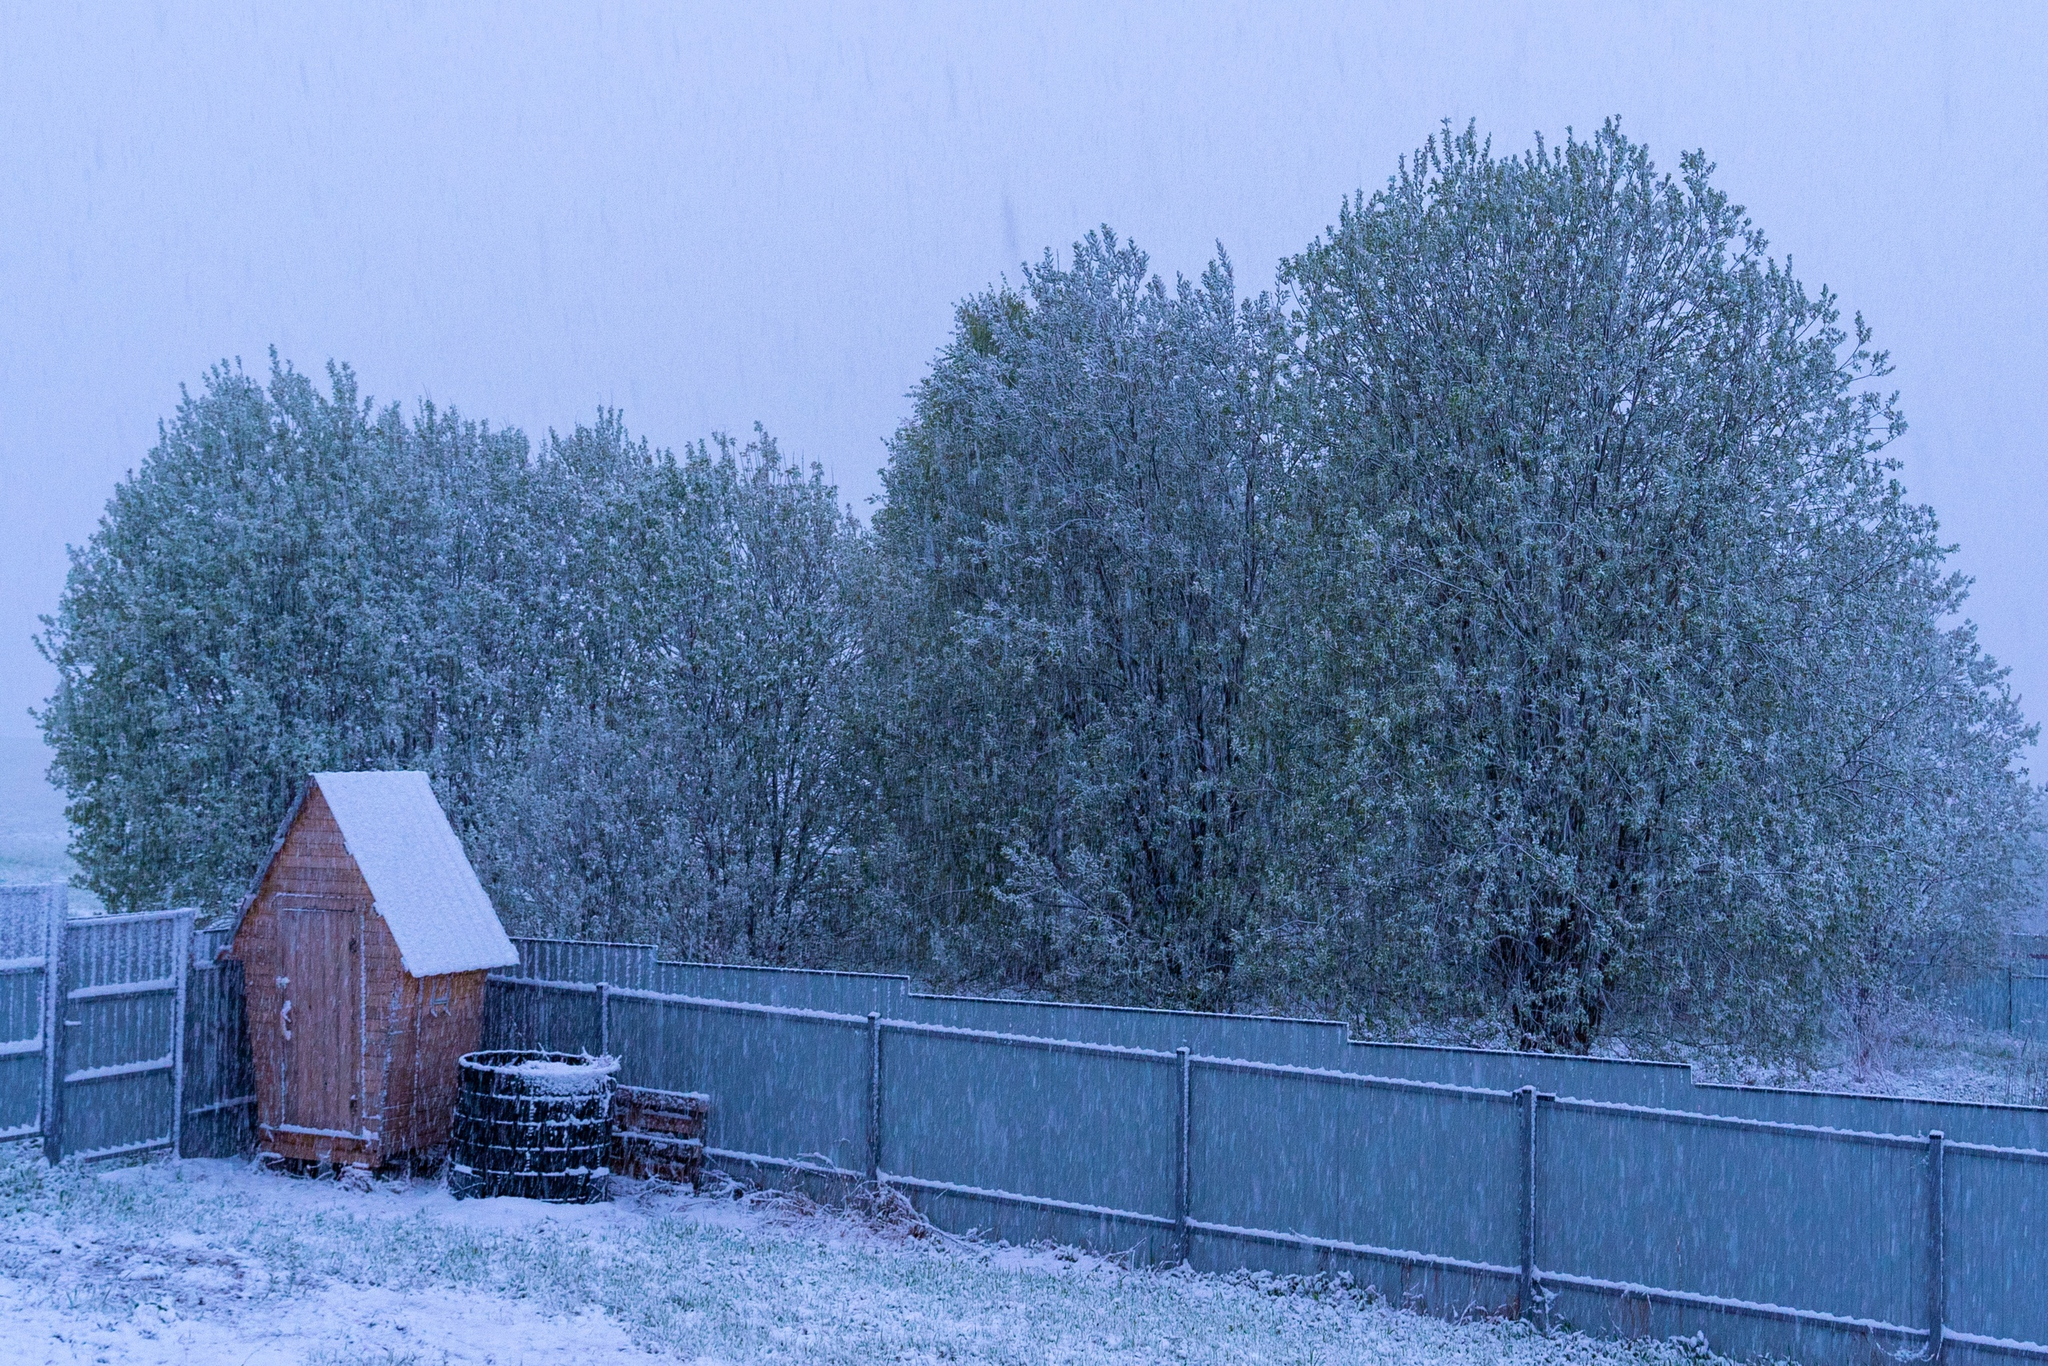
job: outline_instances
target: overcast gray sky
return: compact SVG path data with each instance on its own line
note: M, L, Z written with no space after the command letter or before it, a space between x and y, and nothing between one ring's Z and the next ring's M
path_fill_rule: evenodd
M269 345L307 371L344 358L379 399L431 399L538 433L614 404L658 445L764 421L799 458L820 461L864 514L908 390L947 331L951 302L1105 220L1146 247L1164 272L1197 270L1220 239L1253 290L1444 119L1475 120L1506 149L1614 114L1666 165L1701 147L1809 286L1832 285L1893 352L1912 430L1901 447L1911 492L1934 505L1977 586L1971 612L2036 717L2048 717L2048 495L2041 448L2047 424L2048 6L1846 5L1117 5L491 7L215 4L7 8L0 33L0 735L24 734L53 677L28 642L118 479L142 460L179 390L224 356L262 370Z

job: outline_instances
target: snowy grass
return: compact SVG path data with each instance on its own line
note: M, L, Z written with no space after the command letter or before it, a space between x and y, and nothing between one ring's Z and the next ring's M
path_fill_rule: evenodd
M1739 1047L1617 1034L1601 1037L1592 1049L1593 1056L1688 1064L1697 1083L1734 1084L1958 1102L2048 1107L2048 1042L1981 1026L1940 1007L1901 1002L1861 1034L1841 1023L1805 1056L1759 1058ZM1513 1049L1513 1040L1497 1022L1455 1019L1402 1031L1397 1041L1437 1046Z
M797 1197L702 1198L629 1185L612 1205L558 1208L519 1200L454 1202L440 1183L375 1181L364 1189L275 1175L242 1162L151 1162L122 1167L46 1168L26 1145L5 1145L0 1156L0 1362L444 1365L456 1362L909 1362L1466 1363L1508 1366L1678 1366L1699 1356L1684 1344L1598 1342L1574 1335L1540 1336L1513 1322L1452 1323L1397 1310L1340 1287L1129 1269L1071 1249L992 1247L934 1235L907 1222L822 1210Z
M1907 1004L1895 1008L1875 1029L1859 1037L1844 1030L1825 1040L1812 1058L1770 1062L1747 1058L1732 1050L1701 1048L1676 1051L1672 1059L1693 1063L1696 1080L1875 1095L1910 1096L1934 1100L2048 1107L2048 1043L1986 1028L1939 1009Z

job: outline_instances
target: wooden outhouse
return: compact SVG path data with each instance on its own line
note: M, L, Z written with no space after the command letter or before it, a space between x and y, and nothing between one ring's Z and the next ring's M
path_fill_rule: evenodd
M422 1159L446 1147L461 1055L480 1048L485 974L518 959L423 772L314 773L287 814L267 862L256 876L225 955L243 963L248 1026L256 1079L258 1143L263 1150L297 1162L378 1167L409 1156Z

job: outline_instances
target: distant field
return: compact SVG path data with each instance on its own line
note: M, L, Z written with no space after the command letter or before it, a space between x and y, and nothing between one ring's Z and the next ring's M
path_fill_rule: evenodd
M77 869L67 854L68 834L63 812L64 796L47 782L46 773L51 756L39 738L0 737L0 883L67 882ZM75 888L70 893L74 911L98 905L92 896Z

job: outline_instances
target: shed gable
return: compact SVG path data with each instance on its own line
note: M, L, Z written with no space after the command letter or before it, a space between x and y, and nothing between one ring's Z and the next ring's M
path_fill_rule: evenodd
M424 773L416 772L315 773L311 779L337 823L348 853L371 892L376 910L389 927L407 972L416 978L510 966L519 960Z
M337 880L367 889L376 914L386 921L407 975L421 978L517 965L518 957L423 773L413 772L315 773L285 817L272 850L255 877L234 924L237 936L266 889L282 858L298 866L309 853L314 863L331 864L314 881ZM296 849L303 836L311 836L312 849Z

